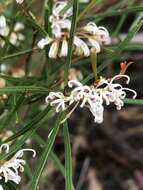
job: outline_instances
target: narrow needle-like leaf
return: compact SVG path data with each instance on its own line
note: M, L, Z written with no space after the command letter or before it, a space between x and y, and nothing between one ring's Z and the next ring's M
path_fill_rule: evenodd
M72 175L72 163L71 152L70 137L67 123L66 121L63 125L64 142L65 148L65 180L66 178L65 187L66 185L65 189L68 190L73 190Z

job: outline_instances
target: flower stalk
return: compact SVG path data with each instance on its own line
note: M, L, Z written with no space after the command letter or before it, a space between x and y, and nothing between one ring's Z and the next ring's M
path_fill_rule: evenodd
M96 50L97 49L93 48L91 50L91 63L94 76L96 82L98 80L97 67L97 55Z

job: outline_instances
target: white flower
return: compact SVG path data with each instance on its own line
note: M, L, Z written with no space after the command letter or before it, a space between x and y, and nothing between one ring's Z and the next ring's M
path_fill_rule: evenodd
M64 9L65 8L68 6L68 2L66 1L56 1L58 2L54 3L52 15L56 17L59 17L64 18L64 19L69 17L72 16L72 7L69 7L67 10L66 8L66 12L65 10L63 14L62 12Z
M20 41L23 41L25 38L26 37L22 34L17 34L14 32L12 32L10 36L10 39L9 40L11 44L15 46L19 46L20 45Z
M11 32L9 40L12 45L19 46L21 40L22 42L25 38L23 34L19 33L21 29L22 31L24 28L24 24L20 22L17 22L14 27L14 30ZM7 37L9 33L10 30L9 27L6 22L6 18L4 16L0 16L0 35L4 37ZM0 42L1 47L3 47L5 45L5 41L2 39Z
M96 49L96 53L100 53L101 49L100 45L97 41L97 40L92 39L94 38L89 38L88 41L89 41L89 45L94 48Z
M99 82L97 90L96 90L101 96L106 103L106 105L110 105L108 104L113 103L116 105L117 110L120 110L121 108L124 104L124 102L123 101L126 96L126 91L129 91L133 93L134 95L133 94L133 99L135 99L137 95L136 91L135 91L131 89L122 87L122 85L117 83L112 83L116 80L122 78L126 78L127 80L126 84L129 84L130 80L129 76L125 75L116 75L116 76L111 79L112 80L101 79L101 81ZM107 85L103 88L101 88L99 87L103 85Z
M5 16L1 15L3 16L0 16L0 35L6 37L8 35L9 31L9 27L7 25Z
M17 22L14 27L14 31L17 32L22 31L20 30L24 30L25 27L23 23L19 22Z
M25 40L25 36L21 33L19 32L24 29L24 24L20 22L17 22L14 27L14 31L11 33L10 38L9 40L11 44L15 46L19 46L20 45L20 41L24 41Z
M99 124L103 122L103 116L104 108L102 104L98 102L94 102L93 105L92 103L90 108L89 108L94 117L94 122Z
M19 4L21 4L25 1L23 0L17 0L15 1Z
M48 56L51 58L57 58L57 56L62 57L63 57L67 56L68 52L68 43L66 39L63 39L63 41L61 41L61 47L60 44L60 40L55 39L48 37L42 39L38 42L37 46L41 49L43 49L45 46L50 44L49 53L48 51ZM61 48L61 50L58 49Z
M76 103L74 107L73 106L73 110L80 104L81 109L82 108L85 107L89 108L95 119L93 120L97 123L101 123L103 120L103 110L104 110L102 105L103 103L100 98L98 94L90 86L84 85L78 81L76 80L70 80L68 83L69 88L73 88L72 89L69 95L70 96L64 96L64 94L60 92L51 92L48 97L47 95L46 102L49 104L56 107L56 112L63 111L73 104Z
M54 16L50 16L51 27L52 29L52 33L55 38L60 38L63 34L65 31L70 31L71 25L71 21L68 19L55 18Z
M91 33L93 35L97 34L97 33L99 30L96 24L92 22L89 22L83 29L87 32Z
M52 58L57 58L59 47L59 42L58 41L54 41L51 46L49 52L49 57Z
M64 57L67 56L68 52L68 43L66 39L64 39L62 43L61 50L60 54L59 55L60 57Z
M133 89L123 87L120 83L115 83L115 81L120 79L121 78L126 78L127 80L127 84L129 83L130 79L127 75L117 75L111 79L106 79L101 77L99 81L98 82L93 84L92 86L84 85L80 82L77 80L70 80L68 83L68 87L71 88L71 91L65 95L63 93L59 92L51 92L47 98L46 97L46 102L52 106L56 107L56 112L63 111L70 107L72 104L76 104L75 105L67 117L67 119L79 104L81 108L86 107L90 110L94 117L94 122L97 123L102 123L103 121L103 114L104 110L103 103L105 102L107 106L111 104L112 103L116 106L117 110L120 110L124 104L124 100L126 96L126 91L132 92L133 94L133 100L137 95L136 91L132 90Z
M43 49L46 45L50 44L53 40L53 39L47 36L46 38L42 38L38 43L37 46L41 49Z
M74 45L76 46L76 50L75 50L74 54L79 56L84 55L86 57L88 57L90 55L90 51L86 43L82 40L76 36L74 38Z
M64 1L63 2L61 1L56 1L58 2L54 3L52 14L50 17L51 26L52 30L52 33L54 37L59 38L61 37L64 31L62 30L66 30L69 31L71 27L71 20L69 18L72 14L72 7L66 7L68 6L68 2Z
M86 85L81 85L83 84L78 81L74 80L70 80L68 83L68 85L70 88L75 87L71 92L71 95L69 96L74 97L70 99L76 101L81 101L81 103L80 107L83 108L87 102L88 103L90 104L92 103L91 101L92 91L90 87Z
M19 174L19 172L23 172L24 170L24 166L26 163L26 161L22 158L25 151L32 151L33 153L33 157L37 156L36 155L36 154L35 150L31 149L22 149L20 150L11 158L7 161L4 161L0 166L0 180L4 179L5 183L9 182L7 181L12 181L17 184L19 184L21 180L21 178ZM4 144L0 146L0 153L2 153L5 148L5 154L9 153L9 146L8 144Z
M3 16L0 16L0 29L7 27L6 26L6 20L5 16L1 15Z
M17 43L18 39L17 34L13 32L12 34L11 32L10 39L9 40L12 45L16 45L18 42Z
M104 27L101 26L97 27L97 25L95 23L91 22L90 22L82 29L85 29L83 30L89 34L86 35L88 35L87 39L88 37L89 46L96 48L97 53L101 52L100 51L100 46L103 44L109 44L111 40L109 34L108 30Z
M48 96L46 98L46 103L49 104L49 102L51 106L56 106L56 112L62 111L66 110L65 97L63 94L64 93L58 92L50 92Z

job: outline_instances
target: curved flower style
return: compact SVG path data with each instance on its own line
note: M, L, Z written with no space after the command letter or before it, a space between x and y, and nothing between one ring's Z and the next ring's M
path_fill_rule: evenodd
M74 54L79 56L83 55L84 57L88 57L90 55L90 51L88 46L87 45L83 40L76 36L74 38L74 44L76 48L75 47L75 51Z
M101 26L97 27L97 25L95 23L91 22L90 22L83 28L85 32L88 32L89 36L88 35L88 40L89 46L96 48L97 53L101 52L100 51L100 46L105 44L106 45L110 44L111 39L110 38L108 30L104 27Z
M36 154L35 150L31 149L22 149L18 151L12 158L7 161L4 161L0 166L0 180L4 179L4 182L7 183L8 181L12 181L17 184L19 184L21 180L21 178L19 174L19 172L24 172L24 166L26 163L26 161L22 158L25 151L29 151L33 152L33 157L37 156L36 155ZM7 144L2 144L0 147L0 153L3 153L3 150L5 150L5 153L8 154L9 152L9 145ZM0 184L0 189L4 190L3 189L3 188Z
M71 95L69 96L74 97L71 99L74 99L76 101L81 101L81 103L80 107L82 108L84 107L86 103L92 104L91 101L92 90L91 90L89 86L85 85L81 85L83 84L78 81L72 80L68 82L68 86L71 88L75 86L75 88L71 91Z
M46 98L46 103L49 104L49 102L51 106L56 106L56 112L63 111L66 109L65 98L63 94L64 93L58 92L50 92L50 93Z
M123 88L122 85L118 84L115 83L115 85L113 82L118 79L121 78L126 78L127 80L126 84L129 84L130 80L129 76L125 75L115 75L117 76L113 77L110 81L105 79L101 79L101 81L99 81L97 90L96 90L101 96L103 100L105 100L106 105L110 105L108 104L113 103L116 105L117 110L120 110L121 108L124 104L123 100L126 96L126 91L129 91L133 93L134 95L133 94L133 99L135 99L137 95L136 91L133 90L128 88ZM106 86L105 88L101 88L99 87L103 85L107 85Z
M46 102L52 106L56 107L56 112L63 111L70 107L72 104L76 104L76 106L80 105L81 108L86 107L90 110L94 117L94 122L97 123L102 123L103 121L103 116L104 108L103 103L105 102L106 105L110 105L112 103L115 105L117 110L119 110L123 107L124 103L123 101L126 96L126 91L129 91L133 93L133 98L136 98L137 94L136 91L133 90L129 88L123 88L121 84L115 83L115 81L120 79L121 78L126 78L127 80L126 84L128 84L130 80L129 76L125 75L117 75L111 79L106 79L101 77L99 81L91 86L85 85L76 80L70 80L68 83L69 88L71 88L71 90L69 94L65 96L63 93L59 92L50 92L46 99Z

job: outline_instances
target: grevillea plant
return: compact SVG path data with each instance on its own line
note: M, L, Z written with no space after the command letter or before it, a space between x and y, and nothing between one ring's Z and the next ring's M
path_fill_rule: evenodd
M79 107L84 114L88 115L92 123L97 127L104 127L104 116L107 108L112 108L115 112L119 112L124 108L126 104L143 104L143 100L137 97L137 88L128 84L133 82L133 75L128 70L129 65L133 68L136 63L130 62L131 50L140 51L142 48L138 40L137 36L143 24L142 15L135 13L143 10L140 4L136 7L136 1L127 2L123 0L120 2L106 2L103 0L48 0L39 1L17 0L13 1L7 0L0 3L0 107L0 190L11 189L17 189L44 190L43 184L46 174L47 161L51 160L56 166L65 180L65 190L75 190L73 179L73 166L72 151L69 131L72 126L68 125L73 115L79 120ZM64 145L64 165L55 152L54 146L57 136L60 136ZM135 14L136 18L129 27L127 32L123 35L122 32L122 27L129 13ZM24 153L29 151L34 154L31 160L24 157ZM115 19L115 23L106 19L111 16ZM129 61L124 61L125 57ZM114 66L116 70L114 73Z

